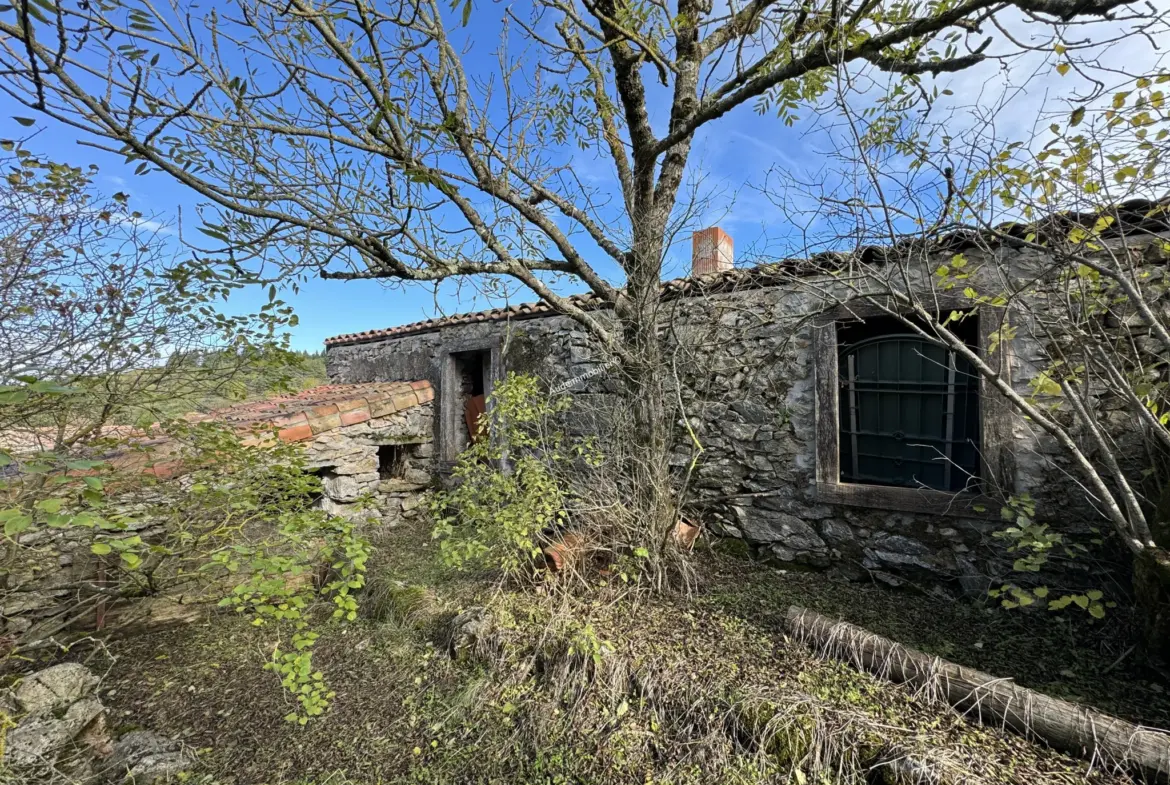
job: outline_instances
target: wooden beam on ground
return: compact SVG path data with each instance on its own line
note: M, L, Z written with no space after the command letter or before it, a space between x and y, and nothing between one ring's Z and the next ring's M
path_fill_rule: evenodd
M1006 727L1029 738L1038 738L1055 749L1101 764L1121 766L1152 782L1170 782L1170 732L1141 726L1025 688L1008 679L1000 678L920 652L846 622L839 621L793 605L787 611L787 625L792 636L810 646L819 655L840 659L876 676L924 690L968 716L990 726Z

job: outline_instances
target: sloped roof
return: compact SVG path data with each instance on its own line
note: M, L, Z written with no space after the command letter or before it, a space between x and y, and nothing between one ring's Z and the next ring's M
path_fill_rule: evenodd
M294 394L244 402L203 413L186 414L183 419L191 423L216 422L232 426L242 431L276 428L278 437L285 441L302 441L336 428L357 424L373 418L382 417L434 400L434 393L430 381L380 382L354 384L324 385ZM32 453L50 449L56 428L43 428L16 430L0 434L0 448L16 453ZM169 437L151 435L156 425L145 430L138 426L108 425L93 437L99 443L104 440L131 442L137 447L156 447L170 441ZM125 450L120 448L109 455L121 455Z
M275 436L285 442L306 441L326 432L394 414L434 400L434 391L429 380L404 382L381 382L319 386L299 393L240 403L208 412L185 415L183 419L191 423L214 422L232 427L240 433L244 445L253 446L265 444ZM178 455L180 442L172 436L158 433L156 424L148 429L126 426L113 426L102 431L93 446L106 450L93 456L109 462L122 471L135 471L163 478L175 477L187 470ZM28 451L44 449L35 439ZM13 463L7 473L18 472L19 464ZM120 444L110 447L106 439L116 439Z
M326 346L334 346L359 343L431 332L447 326L475 323L525 319L546 316L554 313L552 307L543 302L537 302L429 319L394 327L340 335L328 338L324 342ZM575 295L568 299L579 307L590 308L604 307L599 298L589 295Z
M888 255L912 248L936 251L959 251L983 244L1025 239L1029 234L1056 237L1066 234L1072 226L1094 226L1102 211L1054 213L1034 223L1006 222L989 231L971 227L961 227L936 238L909 237L890 246L862 246L853 253L826 251L804 259L790 259L711 274L674 279L662 283L662 297L666 300L689 296L760 288L780 285L794 277L839 270L848 259L860 257L866 263L880 262ZM357 344L436 331L444 327L482 322L510 321L544 317L558 313L546 302L535 302L429 319L395 327L338 335L324 340L326 347ZM1133 199L1117 205L1107 212L1116 219L1100 236L1108 238L1127 232L1142 232L1148 235L1170 232L1170 199L1153 200ZM585 310L608 309L613 305L588 292L567 298L572 304Z
M666 281L662 284L663 298L667 300L699 294L731 291L777 285L794 274L806 274L814 269L828 269L830 256L826 255L819 259L779 262ZM474 323L530 319L558 314L549 303L536 302L430 319L395 327L341 335L325 339L325 346L354 344L431 332L450 326ZM568 297L572 304L584 310L598 310L612 308L611 304L590 293Z
M203 414L189 415L187 419L193 422L213 421L233 426L242 430L275 427L280 440L292 442L306 440L330 430L360 423L373 418L383 417L433 400L434 393L429 380L408 382L378 382L355 384L323 385L295 394L242 403Z
M793 277L831 270L839 267L844 255L835 253L823 253L809 259L789 260L697 276L673 279L662 283L662 299L669 300L690 296L753 289L779 285ZM536 302L430 319L395 327L341 335L325 339L325 346L350 345L431 332L450 326L481 322L514 321L550 316L559 313L547 302ZM611 304L591 293L575 295L568 298L572 304L584 310L600 310L612 308Z

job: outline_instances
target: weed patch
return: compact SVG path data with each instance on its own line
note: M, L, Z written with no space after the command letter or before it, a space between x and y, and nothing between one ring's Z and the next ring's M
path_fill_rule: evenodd
M735 565L741 587L770 588L776 600L725 583L718 557L703 557L708 591L689 599L652 597L603 585L585 596L503 589L489 574L452 576L427 562L439 557L426 532L404 529L385 533L363 604L369 616L322 640L314 659L338 692L327 715L302 728L281 721L288 698L273 678L254 666L268 656L262 631L230 619L135 641L113 669L111 705L200 749L205 772L225 785L289 782L374 783L674 783L997 783L1122 783L1123 777L1053 753L1018 737L973 725L927 698L818 657L783 636L769 613L812 585L807 579L795 589L786 577L741 561Z

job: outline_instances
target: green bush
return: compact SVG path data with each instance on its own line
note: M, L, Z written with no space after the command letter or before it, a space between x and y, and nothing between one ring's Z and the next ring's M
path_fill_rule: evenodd
M539 381L533 376L512 373L493 390L480 437L460 455L453 473L455 488L434 494L429 505L434 521L433 537L439 541L443 561L454 568L483 567L499 569L511 576L527 571L546 544L569 525L568 505L574 495L566 478L573 466L597 466L602 459L592 439L567 437L560 426L561 416L570 406L568 397L550 398L541 391Z
M250 617L256 626L269 626L277 640L269 665L299 704L286 718L303 723L324 711L332 695L322 673L312 668L312 648L326 627L314 619L355 620L358 592L363 587L370 545L354 523L314 508L321 480L306 471L302 447L272 439L260 444L244 444L236 431L217 424L176 421L163 426L164 444L146 447L123 442L116 457L104 462L45 452L19 456L0 450L0 543L8 557L0 568L0 601L16 596L56 565L56 543L63 539L87 550L105 565L102 594L78 590L71 605L58 610L59 625L37 625L13 638L4 656L11 659L59 645L67 648L74 637L87 635L100 602L118 603L146 596L182 598L185 602L215 602ZM69 395L69 390L33 385L6 390L0 408L19 392L48 396ZM159 480L142 472L142 462L172 463L179 480ZM313 613L320 606L329 613Z

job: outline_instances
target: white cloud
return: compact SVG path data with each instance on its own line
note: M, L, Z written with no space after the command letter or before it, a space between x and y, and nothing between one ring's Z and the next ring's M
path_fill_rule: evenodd
M136 228L166 236L174 235L175 233L171 226L152 219L126 214L124 214L118 217L118 224L122 226Z

